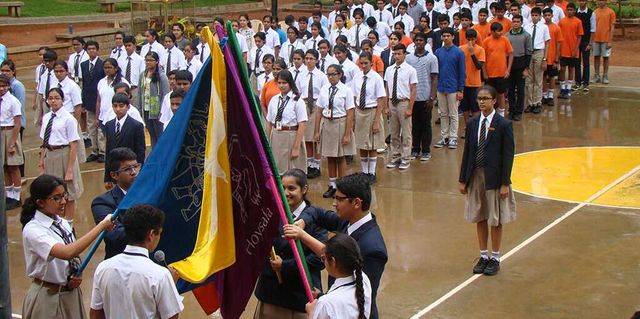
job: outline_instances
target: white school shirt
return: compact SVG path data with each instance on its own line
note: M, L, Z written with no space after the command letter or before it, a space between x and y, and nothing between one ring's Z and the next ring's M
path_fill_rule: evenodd
M300 68L296 68L295 66L290 67L289 70L290 72L293 76L295 82L297 83L297 82L300 77L302 72L307 69L305 65L301 65ZM298 87L299 89L299 86Z
M201 41L201 43L197 45L198 50L198 54L194 57L203 63L209 58L210 54L210 49L208 43Z
M47 69L44 63L42 63L36 67L35 70L35 78L36 88L36 92L39 92L39 86L41 76L45 73L46 73Z
M397 22L403 22L405 26L404 31L404 33L408 35L413 29L415 25L413 18L407 14L403 15L398 15L394 20L394 24Z
M373 219L371 212L368 212L367 214L357 221L355 223L348 225L347 232L349 236L362 226Z
M305 43L305 49L306 47L305 53L306 51L307 50L314 49L314 44L315 46L315 50L318 50L318 46L320 41L323 40L323 37L322 37L319 35L315 38L312 37L308 39L307 40Z
M364 20L365 20L369 17L374 15L375 9L372 5L366 2L363 4L357 4L353 6L354 10L356 9L354 8L360 8L363 10L364 14Z
M2 96L0 96L0 126L4 127L15 126L14 117L18 116L22 116L22 111L21 113L22 106L19 100L9 92L7 92Z
M308 121L306 106L303 99L294 100L294 95L291 91L284 97L280 94L273 96L270 101L268 107L266 119L269 123L273 124L275 130L277 112L280 105L281 101L288 99L282 115L281 126L296 126L300 123Z
M57 114L53 121L51 133L49 140L49 145L54 146L67 145L72 142L80 140L77 124L78 125L77 121L73 115L61 107L57 112L50 111L43 116L43 121L40 130L40 137L43 141L47 124L53 113Z
M327 68L333 64L339 64L338 60L334 57L328 54L324 57L320 56L318 60L318 67L320 71L326 74Z
M163 98L161 106L161 110L160 114L159 121L164 124L165 127L171 120L173 116L173 113L171 109L170 97L173 91L173 90L169 92L163 97Z
M377 99L381 97L385 97L386 93L384 87L384 82L381 76L376 72L372 69L366 74L367 80L366 86L365 103L364 108L373 108L377 107L378 101ZM353 80L351 81L350 86L355 98L355 105L359 107L362 86L364 79L365 74L361 71L357 72Z
M315 307L312 319L347 318L358 318L359 311L355 294L356 289L355 282L355 275L349 277L341 278L337 278L327 293L319 298ZM369 318L371 310L371 285L368 276L362 271L362 279L364 291L364 310L365 318Z
M338 11L331 11L328 16L329 24L328 26L331 28L334 25L336 17L341 13ZM310 23L309 25L311 25Z
M482 126L482 123L485 118L487 119L485 126L485 140L488 136L488 134L491 123L494 116L496 112L495 108L489 115L485 117L483 113L480 113L479 123L478 128L477 134L478 138L478 144L480 139L480 134Z
M387 23L383 22L378 22L376 25L375 30L378 34L378 40L379 40L377 45L379 45L385 48L389 45L389 36L391 35L392 31L390 27Z
M288 39L281 47L279 53L279 57L285 60L285 61L290 68L293 64L293 60L289 58L292 57L292 54L295 50L300 49L306 52L306 48L304 44L300 41L296 40L292 43Z
M145 62L143 57L134 52L129 56L125 53L118 61L118 65L121 70L122 77L125 78L127 66L130 59L131 63L131 67L130 82L132 86L138 86L140 74L142 74L146 68Z
M274 50L268 47L264 44L262 48L254 47L249 53L248 58L251 69L253 71L256 73L264 72L264 69L262 60L265 55L268 54L274 55ZM258 58L256 65L256 57Z
M521 4L521 14L526 20L531 21L531 9L527 4L523 4L522 6ZM543 17L541 17L541 20L543 20Z
M65 244L59 230L53 226L54 219L37 210L32 220L27 223L22 231L23 245L26 273L29 278L37 278L44 281L52 283L65 285L70 271L69 265L69 261L49 256L54 245L59 244ZM63 228L75 238L72 233L72 228L66 220L62 219L61 227Z
M552 22L556 24L558 24L560 20L564 18L565 16L564 11L559 6L553 5L550 7L547 6L546 8L551 8L551 9L553 12Z
M130 104L129 106L129 110L127 112L127 116L129 116L133 119L141 123L145 126L144 121L140 113L135 106L134 106ZM113 119L117 117L112 108L111 111L112 112L108 112L104 115L104 119L103 123L106 123Z
M331 31L330 36L330 40L332 48L336 43L336 40L338 36L343 35L347 36L347 40L349 38L348 34L349 30L344 27L341 29L335 29Z
M361 25L360 23L360 28L358 31L358 26L357 24L352 26L349 30L348 35L348 39L349 43L352 48L356 48L356 37L358 34L358 39L360 43L366 39L370 30L368 26L363 23Z
M447 14L449 17L450 25L452 28L453 24L453 18L454 14L458 12L458 11L453 8L453 5L450 9L446 9L444 6L439 9L440 14ZM406 32L405 33L406 35Z
M410 84L418 84L417 72L414 68L405 61L400 66L398 71L397 90L396 94L398 99L410 99ZM384 79L387 85L390 100L393 93L393 81L396 68L398 64L393 64L386 69L385 75Z
M373 17L377 20L377 24L382 22L390 26L393 22L393 16L391 12L388 10L384 9L382 10L375 10Z
M113 48L110 53L110 58L112 58L118 60L122 57L127 55L126 49L125 48L123 44L122 46Z
M103 124L107 122L107 118L114 118L115 114L113 110L112 101L113 97L115 94L113 86L118 83L109 82L107 75L99 81L97 86L98 92L100 99L100 112L98 120L102 122ZM123 76L120 82L130 85ZM113 116L112 116L108 113L113 113Z
M68 69L69 77L74 78L76 77L75 71L75 66L76 56L78 59L78 68L77 77L78 79L82 79L82 71L80 66L82 62L83 62L89 59L89 57L85 50L84 49L79 52L75 52L69 56L67 63Z
M100 263L96 269L93 281L91 308L97 310L104 310L106 318L169 318L178 314L184 309L183 298L178 292L168 269L157 264L149 258L148 249L137 246L127 245L122 253Z
M273 74L272 73L266 74L267 73L263 73L259 75L256 80L257 81L257 85L256 87L258 91L258 92L262 92L262 90L265 84L270 80L274 78Z
M185 69L189 71L192 75L194 80L202 67L202 63L195 56L190 60L192 61L186 61L186 65Z
M596 17L595 12L592 12L590 16L590 33L595 33L596 31ZM579 7L576 9L576 13L588 13L588 7L583 10Z
M53 69L49 70L47 68L40 78L39 85L38 86L38 93L41 94L46 100L46 96L47 92L45 92L46 87L47 77L49 77L49 89L56 87L58 83L58 79L55 76Z
M381 46L379 43L375 45L373 49L373 55L376 56L381 57L381 53L385 50L385 47Z
M346 116L348 110L355 108L353 97L353 94L350 88L341 82L336 85L337 90L334 97L333 104L333 118L337 118ZM328 119L331 115L331 111L329 107L330 88L333 86L329 83L322 88L320 94L317 105L322 109L322 115Z
M391 3L389 3L385 6L385 10L389 10L392 14L392 17L395 18L395 16L399 15L399 1L398 4L395 8Z
M241 52L242 53L246 53L248 54L249 49L248 44L245 37L241 34L240 33L236 33L236 38L238 42Z
M172 47L174 48L169 49L165 49L165 53L160 59L160 68L161 72L166 73L168 68L167 63L169 55L169 52L171 52L171 70L178 70L186 68L186 63L185 59L184 54L177 46Z
M536 25L536 30L535 39L532 39L533 43L533 47L532 49L536 50L540 50L545 49L546 41L550 40L550 35L548 27L541 19ZM525 26L524 25L524 30L528 33L533 37L533 30L534 24L531 23Z
M359 70L358 66L352 61L348 59L346 59L341 63L338 64L342 66L345 78L345 83L348 84L350 83L356 74Z
M73 81L68 75L61 81L56 85L61 88L64 94L63 108L69 112L74 113L76 105L82 105L81 93L81 89L78 84Z
M140 56L144 58L145 58L147 54L151 51L156 52L161 60L166 51L163 45L161 45L158 41L154 41L153 45L149 43L143 45L140 51Z
M274 50L275 50L276 47L280 47L280 41L279 36L277 31L273 30L273 28L269 28L269 29L265 31L266 39L265 46L266 46Z
M320 95L321 89L325 86L329 84L326 74L321 71L317 68L315 68L310 72L306 67L298 77L296 84L301 95L301 99L305 99L308 98L309 82L310 77L313 76L313 93L314 101L318 99Z

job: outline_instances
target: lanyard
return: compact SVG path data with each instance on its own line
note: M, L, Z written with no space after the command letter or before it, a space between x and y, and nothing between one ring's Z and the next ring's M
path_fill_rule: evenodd
M125 252L123 250L123 254L129 255L132 256L138 256L146 258L150 258L146 255L141 253Z

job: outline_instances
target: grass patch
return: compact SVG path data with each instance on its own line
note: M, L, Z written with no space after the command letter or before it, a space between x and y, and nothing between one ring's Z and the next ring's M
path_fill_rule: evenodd
M22 16L27 17L67 16L83 15L102 14L100 10L100 4L95 0L20 0L24 2L22 9ZM196 0L195 2L197 7L208 7L216 5L234 4L254 2L257 0ZM117 12L130 12L130 5L127 3L117 4ZM181 11L182 4L177 3L173 5L174 9L178 15ZM185 8L191 8L191 2L184 3ZM153 5L154 9L159 6ZM6 14L4 11L2 14Z

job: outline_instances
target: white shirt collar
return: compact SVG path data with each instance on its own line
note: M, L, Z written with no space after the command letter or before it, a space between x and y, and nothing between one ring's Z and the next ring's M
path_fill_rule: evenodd
M54 221L55 220L46 215L40 211L38 210L36 210L36 212L34 216L34 219L45 226L50 227L51 227Z
M128 192L119 186L118 187L123 193L125 196L127 193Z
M119 123L120 123L121 131L122 129L122 128L126 119L127 119L128 115L129 114L125 114L121 119L118 119L116 116L116 122Z
M372 220L372 215L369 211L365 216L353 224L349 225L347 231L348 235L350 235L358 229L363 225L368 222Z
M305 208L308 206L304 200L292 213L292 214L294 217L294 219L297 219Z
M331 292L344 285L347 285L355 281L355 277L352 275L353 276L338 278L336 278L333 285L332 285L330 289L327 293Z
M583 10L581 10L578 6L577 11L577 13L587 13L589 8L587 7Z
M146 248L138 246L128 245L127 245L124 250L124 252L134 253L143 254L148 257L149 257L149 252Z
M494 116L496 112L495 109L489 114L489 115L485 117L483 113L481 111L480 116L480 126L482 122L486 117L487 121L487 125L490 125Z

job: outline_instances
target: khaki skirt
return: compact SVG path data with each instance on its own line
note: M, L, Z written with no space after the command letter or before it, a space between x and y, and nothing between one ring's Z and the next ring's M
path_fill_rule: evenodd
M356 148L360 150L366 150L370 151L384 148L385 131L383 121L381 116L378 123L380 131L374 134L372 130L372 126L375 119L376 112L376 108L369 108L362 110L356 107L355 118L355 138Z
M2 153L4 157L4 161L5 165L12 166L16 166L24 164L24 160L22 147L21 142L19 136L16 140L16 146L14 154L9 154L8 149L6 146L9 145L11 140L13 136L13 130L0 130L0 137L2 140Z
M306 174L307 170L306 156L307 158L306 149L304 146L304 139L299 148L299 156L293 161L290 156L295 142L297 131L280 131L275 129L275 127L271 130L270 141L274 157L278 168L279 174L284 174L287 170L297 168L303 170Z
M501 199L499 189L485 190L485 176L483 168L476 168L473 172L467 190L465 209L465 219L471 223L477 223L486 220L490 226L497 226L501 224L506 224L516 220L516 205L514 193L509 185L509 196L505 199Z
M60 319L82 319L87 318L83 304L83 298L81 289L77 288L71 291L59 292L52 294L48 288L32 282L23 302L22 313L22 318L29 319L51 318Z
M307 142L315 142L315 123L317 115L318 110L317 103L316 105L314 101L314 105L312 110L310 110L307 106L307 110L308 120L307 125L305 129L304 140Z
M308 314L299 312L293 310L278 306L258 301L254 314L253 319L306 319Z
M342 142L346 130L347 118L345 115L345 117L334 119L323 118L320 125L320 152L323 157L341 157L355 154L355 144L353 136L353 132L350 132L351 136L350 143L344 146Z
M65 147L65 148L53 150L45 150L45 174L46 174L58 177L64 180L67 164L69 160L69 147ZM70 200L75 200L79 199L83 192L83 185L78 162L76 159L73 169L73 180L66 183L67 190ZM77 142L81 144L81 141Z

